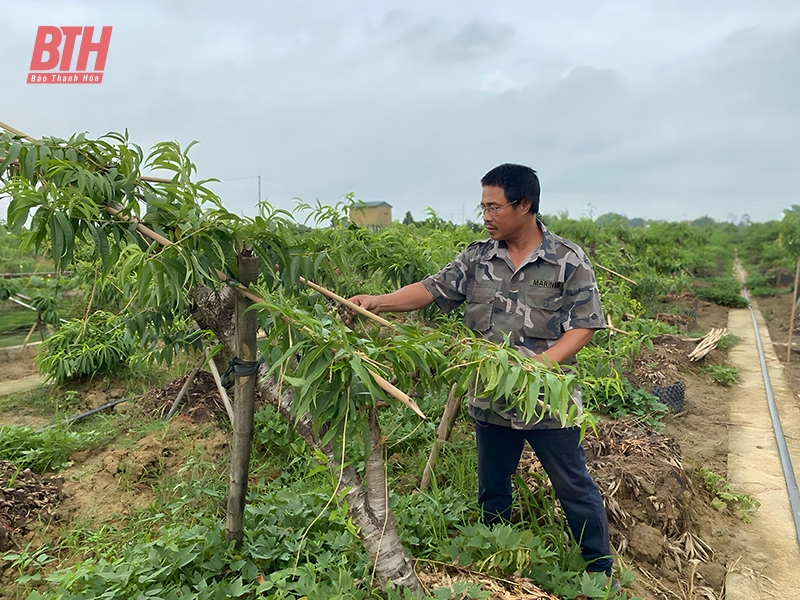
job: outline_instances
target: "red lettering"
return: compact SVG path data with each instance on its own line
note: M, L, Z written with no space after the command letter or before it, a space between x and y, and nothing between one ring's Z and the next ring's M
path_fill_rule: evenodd
M61 27L61 30L64 35L64 46L61 55L61 62L59 68L60 71L69 71L70 69L76 38L81 35L82 27L73 27Z
M94 71L101 71L104 69L112 32L112 26L103 26L101 33L100 39L97 43L92 41L94 27L88 26L83 28L83 32L76 70L81 71L87 70L88 57L90 52L96 52L96 57Z
M38 29L30 68L32 71L41 70L49 70L54 68L58 65L59 59L59 49L62 39L62 35L61 31L58 27L50 26L40 26ZM48 53L48 60L44 60L44 53Z

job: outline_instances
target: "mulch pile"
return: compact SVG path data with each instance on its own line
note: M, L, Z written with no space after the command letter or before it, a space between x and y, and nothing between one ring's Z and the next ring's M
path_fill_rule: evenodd
M688 356L697 346L696 341L669 334L664 334L653 339L654 348L652 353L643 350L639 358L635 359L631 369L624 373L634 388L645 389L652 392L655 387L664 387L682 380L678 369L690 363Z
M695 592L704 594L701 598L717 598L724 581L725 567L715 560L714 549L697 535L693 499L706 493L704 489L697 489L682 465L680 448L674 439L657 432L634 417L621 420L597 423L597 435L589 431L584 441L588 467L600 489L609 519L610 538L613 552L635 562L644 580L651 583L653 591L664 593L663 582L670 581L678 584L678 577L696 579ZM518 471L532 489L541 485L541 466L533 453L527 447Z
M199 371L191 384L189 389L182 401L177 413L188 416L196 423L204 423L216 420L227 421L228 416L211 372ZM163 417L167 415L185 382L189 375L184 375L161 387L152 389L138 402L143 413L155 417ZM233 388L228 392L231 399L233 395Z
M20 541L29 531L28 525L37 518L54 517L56 508L62 497L63 479L59 476L39 476L28 469L20 470L12 463L0 460L0 553L11 549L22 550Z

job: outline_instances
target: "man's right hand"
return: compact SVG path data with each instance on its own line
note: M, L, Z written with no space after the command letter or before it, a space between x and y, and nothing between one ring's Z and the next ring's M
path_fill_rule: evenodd
M358 295L351 297L350 301L373 313L384 312L406 312L420 309L432 303L433 298L421 281L404 287L390 294L374 295ZM348 313L355 315L355 311L348 309Z
M376 313L380 312L380 296L367 295L363 294L350 297L349 301L371 312ZM348 309L348 313L350 311L353 315L357 314L352 309Z

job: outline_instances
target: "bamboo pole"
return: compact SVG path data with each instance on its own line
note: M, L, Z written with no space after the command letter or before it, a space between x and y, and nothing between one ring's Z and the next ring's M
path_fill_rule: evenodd
M39 322L38 317L37 318L37 319L33 324L26 337L23 344L22 349L23 351L27 348L28 342Z
M793 290L793 300L789 327L786 362L789 363L791 359L792 338L798 298L798 283L800 280L800 256L798 256L796 271Z
M35 307L19 300L13 296L10 296L8 299L13 302L19 305L34 311L39 311Z
M210 356L210 352L207 348L205 352L209 367L222 400L224 406L229 417L231 424L233 423L234 417L233 408L228 397L227 392L222 384L221 378L213 357Z
M624 276L619 273L601 265L597 263L594 263L594 266L604 270L633 284L638 286L638 283Z
M334 300L351 309L383 325L396 329L395 325L387 320L371 312L356 304L313 282L309 281L302 277L299 277L300 281L308 286L329 298Z
M195 366L190 373L170 409L166 417L167 419L171 419L179 407L190 387L192 382L205 362L205 358L202 358Z
M440 423L437 429L436 436L433 446L424 470L420 486L421 491L427 490L430 485L433 469L437 461L441 449L449 439L451 431L456 419L461 404L462 396L455 397L455 385L453 385L450 390Z
M138 221L124 216L119 209L110 206L106 206L106 211L113 216L117 217L131 223L135 223L136 230L153 240L165 246L173 245L175 243L147 227ZM265 303L264 299L251 292L245 287L229 282L226 274L220 270L215 268L215 272L219 280L227 283L238 292L252 301L256 303Z
M8 125L1 121L0 122L0 127L12 133L29 141L36 141L32 137Z
M243 535L243 519L249 475L249 466L254 428L256 373L249 375L237 376L235 380L235 397L233 427L233 434L225 532L227 543L233 541L237 547L241 546ZM256 336L258 328L256 311L250 310L251 302L248 298L237 296L235 311L236 317L236 354L242 361L258 361ZM242 284L246 286L258 280L258 258L251 248L244 248L238 256L238 275Z
M13 296L11 296L7 299L15 303L31 310L35 311L39 313L38 309L31 305L21 301ZM14 294L27 300L31 300L30 298L21 294ZM61 323L68 323L68 321L62 318L58 318Z
M617 328L609 324L605 327L605 328L612 332L617 333L619 333L627 335L634 335L634 332L630 332L623 330Z

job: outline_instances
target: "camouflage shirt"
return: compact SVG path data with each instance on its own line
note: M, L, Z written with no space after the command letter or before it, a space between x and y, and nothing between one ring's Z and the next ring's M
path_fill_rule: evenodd
M552 233L537 219L543 237L542 242L516 270L504 242L489 239L471 244L437 274L425 278L422 282L442 310L448 312L465 302L464 322L467 327L491 341L503 344L505 335L509 335L510 344L523 355L531 357L544 352L558 341L565 331L578 328L593 329L605 328L605 323L593 269L586 255L576 244ZM517 429L560 428L558 420L546 418L535 424L525 423L513 409L509 410L502 399L491 403L489 398L474 398L470 393L469 410L473 418ZM580 390L577 385L572 400L581 408ZM574 364L576 357L572 357L564 364Z

